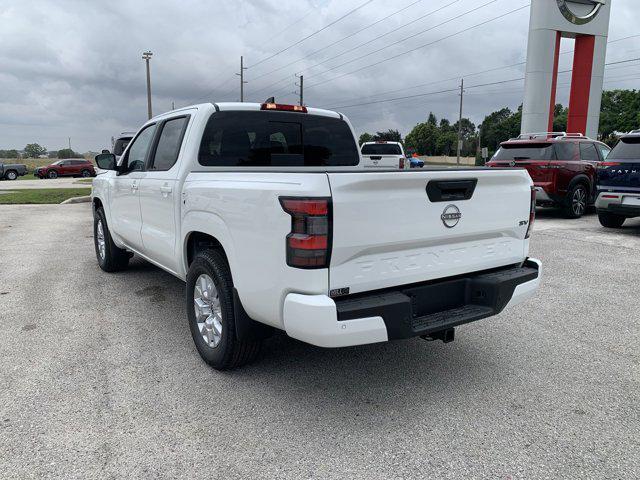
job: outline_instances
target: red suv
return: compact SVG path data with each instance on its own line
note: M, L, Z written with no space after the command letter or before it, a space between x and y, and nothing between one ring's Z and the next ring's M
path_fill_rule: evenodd
M526 168L534 183L536 191L536 205L561 208L568 218L579 218L584 214L588 206L594 204L596 196L596 168L607 156L611 149L605 144L591 139L580 134L569 134L562 132L547 132L539 134L524 134L503 143L486 166L495 167Z
M84 159L69 159L65 160L60 160L49 165L35 169L34 176L41 178L56 178L60 176L91 177L95 176L96 174L93 164L89 161Z

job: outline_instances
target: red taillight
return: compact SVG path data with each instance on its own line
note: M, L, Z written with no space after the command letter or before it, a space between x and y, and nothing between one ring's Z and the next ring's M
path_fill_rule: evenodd
M331 199L325 198L280 197L280 202L284 211L292 216L291 231L286 238L287 263L290 267L311 269L324 268L329 267L331 244Z
M282 104L270 103L265 103L261 105L261 110L285 111L304 113L307 113L307 109L305 106L295 105Z
M530 213L528 226L525 238L526 239L530 238L532 231L533 225L535 221L536 194L535 187L531 186L531 196Z
M597 166L601 167L618 166L622 164L618 162L609 162L603 161Z
M607 195L605 194L600 196L603 198L612 199L616 199L621 198L617 195Z

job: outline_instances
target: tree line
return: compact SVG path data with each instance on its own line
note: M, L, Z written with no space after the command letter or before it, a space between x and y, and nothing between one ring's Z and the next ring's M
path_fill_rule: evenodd
M38 158L46 154L48 158L68 159L69 158L82 158L83 155L68 148L62 149L57 151L49 152L45 147L35 143L30 143L25 146L22 153L15 149L4 150L0 150L0 158L12 159L27 158Z
M372 135L366 132L360 136L360 142L384 140L402 142L409 153L415 152L421 155L434 156L452 156L457 154L458 122L452 124L446 117L439 120L430 112L425 122L418 123L403 139L397 130L389 130ZM488 148L490 156L496 151L501 143L520 134L522 114L522 105L515 111L505 107L486 116L481 124L476 126L467 118L462 118L462 156L476 156L479 146ZM603 92L599 133L599 139L612 146L617 142L617 134L640 128L640 91L632 90L613 90ZM553 131L567 131L568 108L558 103L554 110Z

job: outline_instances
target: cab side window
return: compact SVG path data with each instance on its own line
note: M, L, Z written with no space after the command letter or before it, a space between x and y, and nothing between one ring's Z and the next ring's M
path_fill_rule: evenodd
M181 117L168 120L163 123L155 151L153 160L151 163L150 170L159 171L165 171L170 169L177 161L185 131L188 121L188 117Z
M129 149L126 157L123 162L126 162L127 168L125 173L136 171L144 171L145 167L145 161L157 126L154 124L145 128L134 140Z

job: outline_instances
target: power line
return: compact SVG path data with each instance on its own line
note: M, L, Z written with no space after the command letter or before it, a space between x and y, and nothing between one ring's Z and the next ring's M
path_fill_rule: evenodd
M387 45L379 49L361 56L339 65L326 69L323 73L330 71L366 57L400 43L425 33L451 22L498 1L499 0L491 0L486 3L431 27L411 35L403 37L402 39ZM349 49L345 50L340 53L313 65L305 69L305 71L313 69L330 61L381 39L407 26L443 10L461 0L455 0L443 6L429 12L406 24L400 26L380 36L362 43ZM289 76L282 78L271 84L259 90L264 90L276 85L289 78Z
M305 41L330 27L335 24L339 22L348 16L375 0L368 0L346 13L337 19L331 22L318 30L315 31L303 38L295 42L273 54L267 57L266 57L254 64L247 68L252 68L280 54Z
M361 59L406 41L417 36L419 36L446 24L459 19L498 1L499 0L490 0L489 2L462 13L429 28L411 35L408 35L397 41L389 44L383 47L356 58L330 68L325 71L330 71ZM312 66L308 68L314 68L353 51L365 45L372 43L409 25L419 20L436 13L460 1L456 0L452 2L428 13L420 18L401 26L381 36L352 48Z
M461 74L445 79L415 85L382 92L376 92L370 95L355 98L351 97L350 100L356 100L381 96L422 87L429 86L450 81L457 80L460 78L466 78L492 72L520 66L526 65L526 61L522 61L513 64L496 67L471 73ZM640 36L639 34L614 40L607 43L613 43ZM640 60L640 58L625 60L619 63L626 63ZM559 72L557 73L568 73L572 71L572 69ZM619 62L613 62L611 63L607 63L606 66L613 65ZM618 68L627 68L633 66L627 66L625 67L615 67Z
M278 37L284 33L292 27L297 25L305 19L314 12L318 8L312 5L314 7L309 12L302 17L288 25L277 33L262 43L261 46L264 46L270 43Z
M317 50L306 55L294 61L288 63L271 71L253 78L254 81L274 73L292 65L315 55L331 47L368 29L397 14L402 12L425 0L417 0L412 3L358 30ZM454 3L461 0L456 0ZM395 32L398 29L394 29Z
M459 87L438 91L392 98L388 99L384 99L348 105L343 105L329 108L332 110L350 108L367 105L383 103L400 100L417 98L443 93L458 91ZM473 89L488 86L510 83L524 80L525 77L513 78L515 79L478 84L470 86L466 86L465 89ZM605 64L606 66L640 60L640 58L635 59L630 59L612 62Z
M487 24L494 21L505 17L530 6L529 3L518 8L505 13L480 23L476 24L464 29L428 43L419 46L384 59L364 66L350 72L347 72L338 76L309 85L306 87L308 88L324 84L371 67L381 64L393 59L398 58L407 54L435 44L473 29Z

